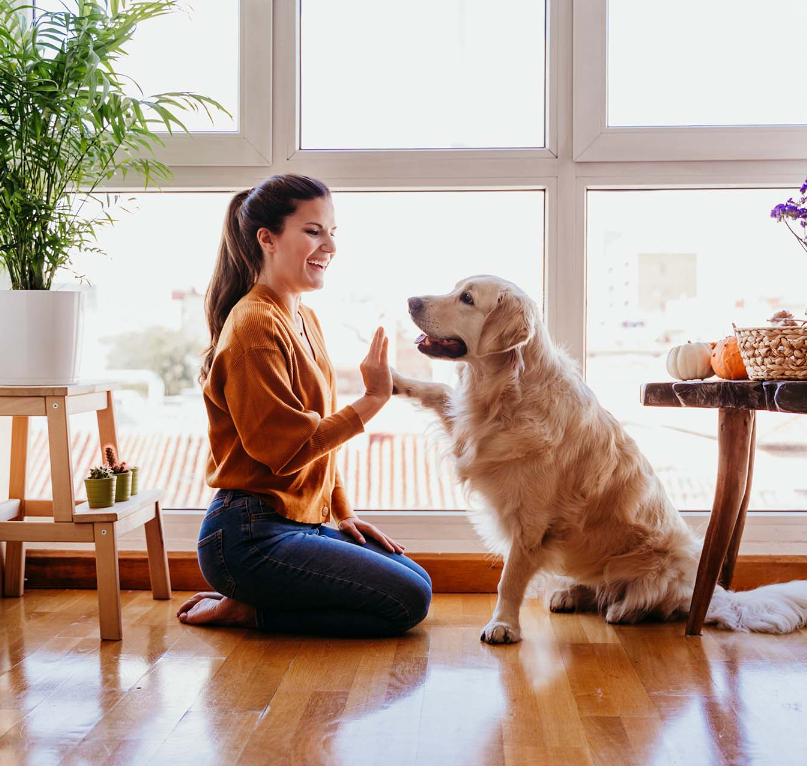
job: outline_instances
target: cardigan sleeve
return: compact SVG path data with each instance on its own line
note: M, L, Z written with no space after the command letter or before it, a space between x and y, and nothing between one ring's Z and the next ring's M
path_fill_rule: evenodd
M341 478L338 468L337 467L334 487L331 500L331 510L333 515L337 522L347 518L354 518L356 517Z
M286 357L279 347L249 347L232 365L228 371L224 385L224 393L233 422L246 452L255 460L269 467L276 476L288 476L327 454L364 430L360 417L350 405L327 417L306 409L292 390Z

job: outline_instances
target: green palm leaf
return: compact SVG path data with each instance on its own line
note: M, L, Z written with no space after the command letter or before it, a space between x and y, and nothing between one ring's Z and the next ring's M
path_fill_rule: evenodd
M178 0L155 0L148 2L76 0L59 11L43 11L13 0L0 0L0 264L7 269L14 289L49 289L57 269L70 264L70 255L77 250L92 251L97 229L113 222L108 210L110 202L93 194L99 183L133 172L143 179L145 187L172 177L169 168L149 155L164 142L149 125L164 125L172 135L175 129L189 132L177 112L215 109L230 114L212 98L188 92L173 92L135 98L126 93L122 84L132 80L116 68L139 24L180 10ZM88 199L100 203L100 213L91 218L80 215Z

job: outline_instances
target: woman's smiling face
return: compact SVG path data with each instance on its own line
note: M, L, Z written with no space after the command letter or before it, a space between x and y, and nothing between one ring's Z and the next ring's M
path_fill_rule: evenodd
M258 230L258 238L274 281L293 294L321 289L324 285L324 275L336 253L335 236L336 227L334 210L331 196L297 202L297 210L285 219L283 231L277 236L265 228Z

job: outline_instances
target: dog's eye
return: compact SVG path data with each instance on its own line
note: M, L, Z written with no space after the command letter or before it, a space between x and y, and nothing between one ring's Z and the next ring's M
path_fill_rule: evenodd
M465 303L469 305L473 305L474 304L473 299L470 293L471 292L466 292L461 295L460 300Z

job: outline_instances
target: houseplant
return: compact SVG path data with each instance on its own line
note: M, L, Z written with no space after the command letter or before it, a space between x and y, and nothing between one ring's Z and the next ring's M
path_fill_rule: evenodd
M88 477L84 481L89 505L90 509L112 507L115 501L116 485L117 478L110 467L106 465L90 468Z
M168 166L153 158L154 147L164 144L155 130L160 127L173 134L175 127L188 132L176 113L180 110L224 109L210 98L189 92L170 92L148 97L130 96L125 87L131 80L118 71L126 46L140 23L180 10L177 0L136 1L124 0L69 0L60 11L35 10L15 0L0 0L0 265L6 270L12 290L0 290L0 326L17 328L0 339L0 384L60 384L77 382L83 293L51 290L56 271L71 264L71 252L100 252L94 241L99 228L113 222L110 212L117 197L98 193L99 185L132 172L142 177L146 188L170 177Z

